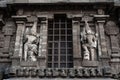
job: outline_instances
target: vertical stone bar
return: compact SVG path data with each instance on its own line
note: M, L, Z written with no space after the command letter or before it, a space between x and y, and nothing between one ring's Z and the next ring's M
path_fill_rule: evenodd
M74 65L74 68L78 68L81 67L81 58L82 60L81 53L81 49L80 45L81 47L80 42L80 22L81 16L79 16L78 19L75 19L75 17L72 21L72 26L73 40L73 57L74 63L73 61Z
M17 23L17 31L16 36L15 49L14 56L22 56L22 52L23 44L22 46L23 42L22 39L23 41L23 35L25 27L25 26L24 22L20 23Z
M16 33L15 45L14 52L13 56L11 57L12 59L12 67L14 71L19 65L20 67L20 59L22 59L23 49L23 37L25 26L25 21L27 20L26 17L27 16L12 16L13 19L16 23L17 28ZM15 69L14 70L14 68L15 68Z
M48 67L46 65L46 60L47 56L46 58L47 52L47 38L48 24L48 20L43 20L45 21L41 21L40 35L40 39L39 52L39 58L38 56L39 60L39 67L44 68Z
M5 36L4 40L5 38L4 43L4 52L10 53L9 52L9 50L11 37L13 34L13 29L14 23L11 21L7 21L5 27L4 25L3 31Z
M42 44L41 46L42 42L42 38L43 32L43 28L44 27L40 26L40 33L39 46L39 56L43 55L42 54Z
M23 52L22 49L23 51L23 35L25 27L25 26L24 22L19 23L17 22L16 21L17 26L16 39L15 46L14 55L13 53L13 58L18 59L13 61L13 65L18 66L19 66L18 63L19 65L19 60L22 59L23 54L22 56ZM14 63L14 61L15 61L15 62Z
M101 66L108 66L109 65L108 61L109 57L107 50L107 47L105 37L104 25L105 21L106 18L110 16L106 15L94 15L95 19L96 19L99 31L99 35L100 39L99 37L100 41L101 52L101 56L99 56L102 62L101 61Z

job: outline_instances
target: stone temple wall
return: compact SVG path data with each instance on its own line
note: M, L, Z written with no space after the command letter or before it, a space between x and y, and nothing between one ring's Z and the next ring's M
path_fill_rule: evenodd
M115 7L112 3L108 4L104 3L100 4L95 4L44 4L40 5L36 4L10 4L6 6L8 7L0 7L0 75L0 79L9 79L14 80L23 78L27 79L31 78L44 79L49 79L47 78L56 79L82 79L104 79L109 80L113 78L115 79L119 79L120 77L120 39L119 16L119 7ZM65 14L68 18L72 20L72 30L73 52L73 67L71 68L48 68L47 64L48 60L48 48L48 24L49 20L54 20L54 15L56 14Z

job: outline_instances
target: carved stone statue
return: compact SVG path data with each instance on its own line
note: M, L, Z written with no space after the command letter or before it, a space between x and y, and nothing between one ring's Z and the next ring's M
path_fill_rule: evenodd
M81 33L81 37L82 47L84 51L83 59L88 60L95 60L95 53L96 55L95 51L97 47L97 34L94 33L96 32L93 32L89 26L88 22L89 21L85 20L85 25L82 32Z
M23 40L24 44L24 60L27 61L36 61L37 60L36 57L38 54L37 49L39 38L39 36L36 31L37 31L37 20L35 20L33 24L32 28L28 29L30 28L26 28L26 29Z

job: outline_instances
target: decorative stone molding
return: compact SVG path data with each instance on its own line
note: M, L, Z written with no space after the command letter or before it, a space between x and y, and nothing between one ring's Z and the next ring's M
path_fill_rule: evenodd
M49 69L51 68L45 69L31 68L23 67L25 68L19 68L15 70L17 71L13 74L16 75L13 77L35 77L44 78L42 77L47 78L59 78L57 77L61 78L59 77L63 78L67 77L68 78L89 78L87 77L92 78L100 78L100 77L104 78L107 77L105 78L110 77L108 78L112 77L112 72L110 67L96 68L77 68L59 69L55 68L57 69ZM12 75L12 71L11 74L7 74L12 77L13 73ZM55 74L56 73L58 74Z

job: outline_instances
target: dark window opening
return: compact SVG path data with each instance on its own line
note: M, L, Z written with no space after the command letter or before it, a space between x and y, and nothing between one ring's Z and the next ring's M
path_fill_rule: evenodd
M53 20L49 20L48 23L48 62L47 64L48 68L72 68L73 66L73 48L72 33L72 20L67 18L65 14L56 14L55 13L54 18Z

